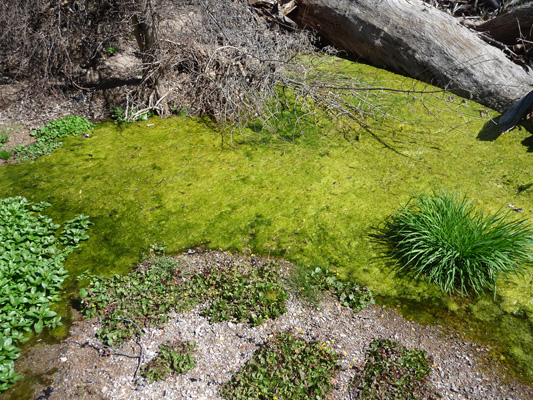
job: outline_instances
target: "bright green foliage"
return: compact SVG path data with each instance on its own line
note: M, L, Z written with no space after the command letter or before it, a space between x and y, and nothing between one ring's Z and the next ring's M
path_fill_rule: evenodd
M59 225L40 213L51 204L45 202L33 203L22 197L0 199L0 392L6 389L17 379L14 369L14 360L18 357L19 351L14 345L25 340L24 333L33 331L39 333L46 327L53 328L61 324L59 315L49 308L55 302L60 300L61 284L68 274L62 265L66 256L78 247L79 241L87 239L86 231L89 224L88 217L81 215L66 223L64 232L58 237L57 232Z
M496 289L497 278L508 274L523 272L523 266L533 264L533 227L526 220L517 218L508 211L500 211L492 215L486 215L481 211L476 210L472 203L458 193L441 190L430 195L423 194L412 199L407 205L390 217L384 230L384 235L391 244L391 257L397 259L401 270L417 277L424 277L439 286L441 290L448 293L455 292L466 294L470 289L478 293L486 289Z
M192 354L196 348L195 342L183 342L178 340L171 343L163 344L159 346L159 351L157 356L141 368L140 374L151 382L151 383L165 379L172 374L183 374L187 372L195 366L195 360L193 354Z
M77 116L68 116L51 122L44 126L39 131L32 131L30 134L36 138L36 142L28 146L19 145L13 148L16 157L19 162L24 162L34 160L39 157L50 154L55 149L62 146L61 139L70 135L78 135L96 126L85 119L85 118Z
M113 56L118 53L119 49L117 46L109 46L104 49L105 53L109 55L109 56Z
M300 339L289 333L278 333L256 351L251 360L236 373L229 382L223 385L219 395L227 399L290 399L294 400L305 399L324 399L332 386L332 378L337 370L336 364L339 357L324 343L310 342Z
M9 135L0 135L0 146L4 145L8 140L9 139Z
M376 339L371 343L367 352L364 367L360 375L354 379L352 384L353 398L368 400L428 400L440 398L440 394L436 393L429 381L429 376L431 369L432 358L423 350L409 350L394 341L385 339Z
M8 160L11 156L11 152L7 150L3 149L0 149L0 158L4 160Z
M13 149L13 153L18 162L24 163L22 162L33 161L39 157L51 154L53 150L54 150L62 145L57 142L50 142L38 141L27 146L21 145L15 146Z
M286 312L285 301L287 296L275 264L268 263L255 269L249 264L235 265L228 268L210 269L198 273L190 274L174 260L166 256L158 257L152 256L146 266L127 275L117 275L111 278L91 276L81 278L88 278L90 282L88 288L81 291L83 312L89 318L97 317L101 318L103 326L98 335L106 344L115 345L134 337L137 333L133 324L124 322L124 318L131 320L140 326L160 326L167 321L169 312L173 310L180 312L187 310L202 302L208 302L209 306L203 312L213 322L229 320L238 322L245 321L257 326L268 318L275 318Z
M32 131L32 135L36 137L38 140L51 141L56 141L59 139L72 135L79 135L95 127L95 125L86 120L84 117L76 116L68 116L51 122L44 126L38 131Z
M375 303L372 293L369 289L358 285L350 281L343 281L339 279L339 273L324 267L306 267L300 266L294 270L292 277L292 286L298 293L309 300L313 303L318 303L324 292L331 292L339 301L343 306L351 308L355 313L365 308L369 305Z

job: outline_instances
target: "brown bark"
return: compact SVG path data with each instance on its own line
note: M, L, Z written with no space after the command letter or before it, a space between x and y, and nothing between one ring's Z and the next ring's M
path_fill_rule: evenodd
M155 9L155 5L153 0L137 0L134 4L131 11L132 12L131 19L133 30L141 55L143 63L143 75L145 79L152 69L155 62L155 56L158 44L157 29L157 13Z
M533 84L533 77L506 58L504 53L484 42L477 33L464 26L455 18L418 0L297 0L297 9L289 15L298 25L315 31L331 43L353 55L359 56L375 65L439 86L501 112L512 106L517 100L530 91Z
M493 38L507 45L514 45L522 40L531 41L533 37L533 4L531 4L526 6L517 8L507 13L498 16L474 28L478 31L488 33Z

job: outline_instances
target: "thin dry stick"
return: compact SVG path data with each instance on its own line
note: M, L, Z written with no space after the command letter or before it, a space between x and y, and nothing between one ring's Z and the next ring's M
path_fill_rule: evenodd
M123 356L129 358L138 358L138 363L136 369L134 373L132 381L136 383L138 373L140 369L144 356L145 351L141 341L142 332L139 326L133 321L129 319L121 318L114 318L115 320L128 322L132 324L137 328L138 332L137 343L140 348L139 354L131 354L122 352L99 341L91 340L88 345L98 350L102 348L107 350L113 355Z

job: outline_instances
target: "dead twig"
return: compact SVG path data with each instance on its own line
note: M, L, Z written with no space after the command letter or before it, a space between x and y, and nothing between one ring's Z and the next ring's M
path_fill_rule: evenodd
M123 318L114 318L115 320L122 321L133 324L137 328L138 334L136 342L140 349L138 354L131 354L120 351L99 341L92 339L88 340L87 345L99 351L106 351L112 355L123 356L129 358L135 358L138 360L136 369L135 370L132 381L136 382L139 371L143 361L145 352L144 347L141 340L142 336L142 331L138 325L133 321L129 319Z

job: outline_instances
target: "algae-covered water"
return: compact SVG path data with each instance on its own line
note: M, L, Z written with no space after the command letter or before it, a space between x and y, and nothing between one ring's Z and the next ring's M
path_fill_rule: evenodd
M376 99L390 116L375 114L365 117L370 130L352 126L347 136L336 132L326 120L316 120L305 128L304 135L290 133L277 140L259 129L234 135L232 145L200 121L178 118L149 120L128 125L101 124L88 138L72 137L65 140L63 147L33 163L6 166L0 169L0 197L20 195L34 201L50 201L49 214L56 220L67 220L81 213L91 216L90 239L66 261L72 278L84 272L108 275L128 272L154 243L165 246L167 253L177 253L195 246L276 256L304 265L320 264L337 268L347 278L368 286L384 303L403 304L402 313L426 323L446 322L495 347L526 379L533 379L533 273L500 279L496 299L489 295L469 298L449 298L427 283L398 276L383 258L383 250L372 236L385 218L415 195L440 188L459 189L486 212L495 212L512 204L525 210L521 217L531 218L533 210L533 155L527 145L531 134L517 129L494 140L478 140L494 130L490 118L498 115L478 105L442 92L421 94L416 91L436 89L374 68L333 58L330 67L378 86L410 89L414 92L382 92ZM76 298L76 281L71 279L65 298Z

